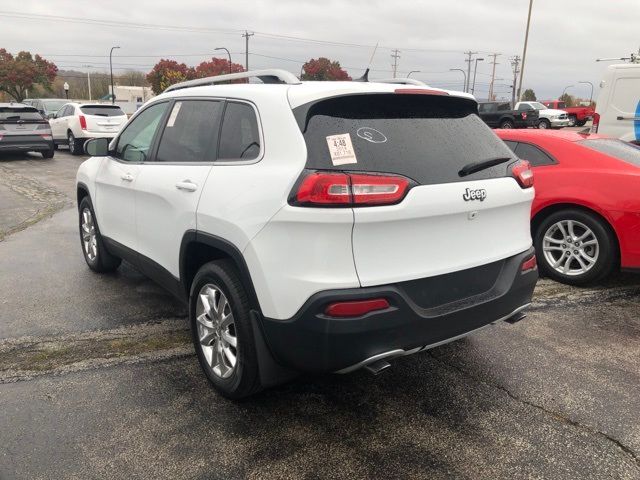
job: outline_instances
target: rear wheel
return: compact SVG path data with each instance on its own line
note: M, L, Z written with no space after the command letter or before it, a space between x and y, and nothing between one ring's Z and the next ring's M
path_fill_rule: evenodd
M55 150L53 149L49 150L40 152L42 153L43 158L48 159L53 158Z
M586 120L580 120L582 121L577 121L577 125L581 127L585 125L586 124Z
M538 264L545 275L555 280L572 285L583 285L601 280L612 272L616 264L617 252L617 244L615 238L603 221L594 215L578 209L566 209L554 213L542 221L535 235L535 247L538 255Z
M514 124L511 120L507 119L500 121L500 128L503 129L512 129L514 128Z
M76 139L71 130L68 134L68 144L69 150L72 155L80 155L85 152L83 152L84 139Z
M193 343L201 366L205 374L215 389L228 398L237 399L252 395L261 389L256 351L248 299L235 267L230 261L223 261L210 262L202 266L195 277L190 291L189 310Z
M538 124L538 128L541 129L547 129L551 128L551 124L550 124L549 120L545 119L541 119Z
M575 115L569 115L568 119L569 121L569 126L574 127L572 126L576 126L577 120Z

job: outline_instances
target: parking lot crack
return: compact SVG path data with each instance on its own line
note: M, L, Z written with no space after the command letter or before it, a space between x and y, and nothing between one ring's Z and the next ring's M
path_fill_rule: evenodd
M592 435L601 437L613 444L632 459L640 471L640 458L634 450L619 440L604 432L590 426L569 418L561 413L549 409L541 405L522 398L518 396L502 385L488 381L443 358L436 355L431 351L425 352L431 357L449 368L458 372L474 381L501 391L515 401L540 411L557 421L572 426Z

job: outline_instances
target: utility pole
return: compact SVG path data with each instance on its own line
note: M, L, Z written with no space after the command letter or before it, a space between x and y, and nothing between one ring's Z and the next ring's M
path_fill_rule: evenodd
M87 75L88 91L89 99L91 102L92 98L91 88L90 77L90 70L87 70ZM83 65L83 67L87 68L91 68L93 66L91 65Z
M517 93L518 102L521 100L521 92L524 73L525 62L526 56L530 24L533 1L534 0L530 0L529 5L528 15L527 22L523 52L522 59L522 64L520 72L520 78Z
M398 59L400 58L400 54L399 56L400 51L398 49L394 49L392 52L391 56L393 59L393 65L392 63L393 71L393 78L396 78L397 70Z
M467 92L469 91L469 84L471 76L471 68L472 56L478 54L478 52L467 51L469 52L464 52L464 53L468 58L464 61L468 63L467 68L467 73L466 78L465 87L464 91Z
M254 33L249 33L246 29L244 34L241 35L245 38L245 70L248 71L249 69L249 37L254 35Z
M493 58L493 62L490 62L492 66L492 72L489 90L488 99L490 101L494 101L494 87L495 77L496 65L500 64L497 61L496 63L497 57L501 55L500 53L492 53L494 54L489 54L488 56Z
M515 57L511 57L511 65L513 69L513 75L514 73L512 88L512 101L511 99L512 108L515 108L516 98L516 88L518 76L520 72L519 67L521 58L517 55L513 56Z

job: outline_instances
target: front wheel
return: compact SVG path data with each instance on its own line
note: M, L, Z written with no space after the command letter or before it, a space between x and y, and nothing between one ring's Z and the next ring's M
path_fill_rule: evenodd
M514 127L514 123L510 120L506 119L508 120L505 120L501 121L500 126L501 129L513 129Z
M575 115L570 115L568 118L569 122L569 126L572 127L576 126L577 120Z
M258 363L248 299L235 267L230 261L221 260L207 263L201 267L194 278L190 292L189 309L192 337L199 362L206 376L214 388L227 398L238 399L254 394L262 388L259 379Z
M92 270L100 273L113 271L117 269L121 262L121 259L110 254L106 249L98 227L91 201L88 197L84 197L81 201L79 207L79 228L81 244L84 257L87 264Z
M583 285L595 282L602 279L611 273L616 265L617 255L617 243L614 236L601 219L590 213L576 209L567 209L553 213L541 222L535 234L535 245L540 269L543 274L559 282L574 285Z
M551 128L551 124L550 124L549 120L543 119L539 121L538 125L538 129L547 129Z

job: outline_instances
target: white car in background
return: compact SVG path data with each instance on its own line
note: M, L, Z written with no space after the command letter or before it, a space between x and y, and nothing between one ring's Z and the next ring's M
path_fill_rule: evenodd
M66 103L49 121L55 146L68 145L70 152L74 155L82 155L84 143L91 138L105 138L112 139L117 135L128 118L124 112L118 105L90 103L92 104Z
M569 126L569 119L566 111L548 108L540 102L532 101L527 102L517 102L515 108L517 110L528 110L533 109L538 111L539 119L537 127L541 129L558 128Z

